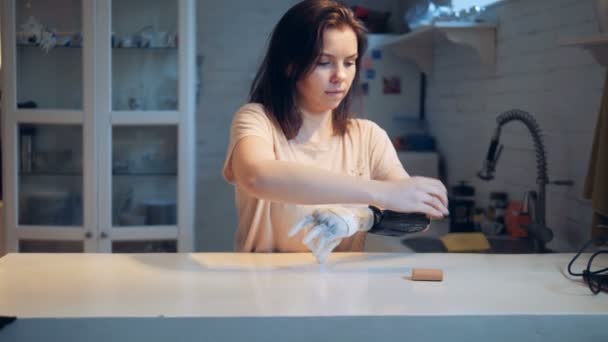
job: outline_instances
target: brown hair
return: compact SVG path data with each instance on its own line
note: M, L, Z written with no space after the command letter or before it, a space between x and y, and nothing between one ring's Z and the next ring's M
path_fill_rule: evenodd
M270 39L268 50L252 84L250 94L250 101L260 103L265 107L267 112L277 121L288 140L297 135L302 123L302 118L295 106L296 83L313 69L322 51L323 45L323 34L327 28L337 28L350 27L356 35L358 45L357 49L358 55L356 62L356 74L348 93L335 110L332 116L334 132L341 135L345 134L350 114L350 105L353 97L354 89L357 89L361 60L367 47L366 31L362 23L357 20L351 10L346 6L336 1L330 0L305 0L295 5L286 12L275 27Z

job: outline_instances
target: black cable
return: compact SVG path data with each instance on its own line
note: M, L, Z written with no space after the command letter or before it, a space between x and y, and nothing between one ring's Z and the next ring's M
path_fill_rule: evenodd
M0 330L1 330L7 325L15 321L16 319L16 317L12 316L0 316Z
M580 277L581 275L586 284L587 283L592 293L597 295L600 291L604 291L608 292L608 267L595 271L591 271L591 266L594 259L601 254L608 254L608 250L601 250L594 253L589 259L587 263L587 267L580 273L576 273L572 271L572 266L577 258L594 242L601 244L608 242L608 240L604 238L605 239L592 239L586 243L582 247L573 258L568 265L568 272L570 275Z

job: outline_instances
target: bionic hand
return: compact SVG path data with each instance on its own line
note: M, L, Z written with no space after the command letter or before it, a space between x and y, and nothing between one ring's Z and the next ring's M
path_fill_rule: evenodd
M388 210L383 211L373 206L360 208L348 208L340 206L331 206L315 210L312 214L304 217L287 233L291 237L304 229L309 229L303 241L313 253L319 263L323 263L331 252L344 238L349 237L360 231L365 231L379 235L400 236L405 234L423 231L429 227L431 221L425 214L415 213L400 213Z
M367 208L348 208L340 206L329 206L314 210L312 214L303 217L289 232L288 236L292 237L305 228L309 230L302 241L312 252L319 263L323 263L332 250L341 242L343 238L352 236L359 231L368 231L373 225L374 221L374 217L371 211Z

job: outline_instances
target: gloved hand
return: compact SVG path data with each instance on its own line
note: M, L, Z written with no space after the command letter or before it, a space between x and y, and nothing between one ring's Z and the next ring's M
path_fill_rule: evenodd
M293 226L287 236L292 237L305 228L310 229L302 241L312 252L319 263L324 263L326 259L333 249L341 242L343 238L349 237L360 231L367 231L374 225L374 216L372 211L368 207L348 208L340 206L329 206L317 209L311 214L304 217Z

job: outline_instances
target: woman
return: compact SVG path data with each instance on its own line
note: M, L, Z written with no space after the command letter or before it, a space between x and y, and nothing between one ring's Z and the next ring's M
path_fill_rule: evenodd
M350 118L350 103L357 85L360 63L366 48L365 30L348 8L332 0L307 0L297 4L286 12L273 31L267 53L252 85L250 101L236 112L232 122L230 141L223 172L225 179L234 185L239 224L236 239L236 250L244 252L304 252L315 248L310 236L303 242L307 230L298 230L293 238L288 232L304 217L319 208L329 208L333 214L341 214L353 224L363 227L371 215L367 205L403 212L421 212L436 218L447 215L447 200L445 187L438 180L420 177L410 177L401 164L386 132L371 121ZM334 242L329 251L363 251L365 228L360 232L353 231Z

